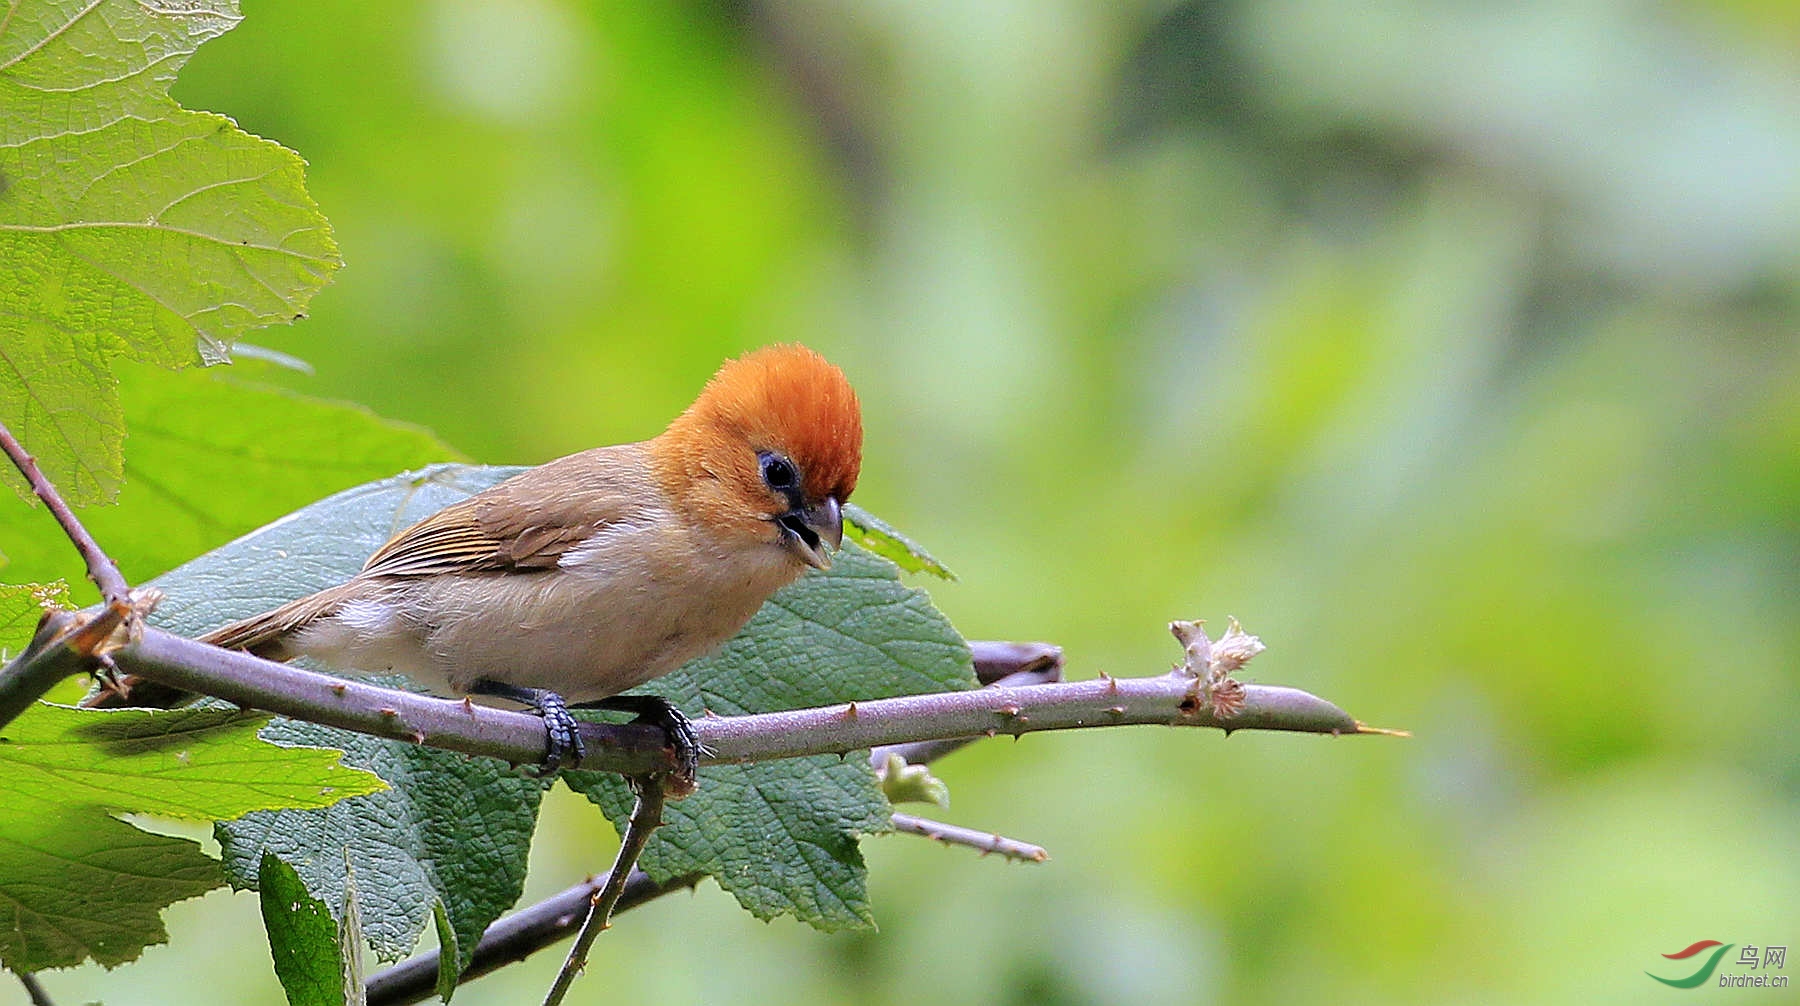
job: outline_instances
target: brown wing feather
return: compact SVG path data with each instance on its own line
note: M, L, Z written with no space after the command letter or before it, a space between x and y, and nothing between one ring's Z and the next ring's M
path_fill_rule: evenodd
M363 578L489 571L530 571L555 569L564 554L585 542L599 529L609 524L637 520L655 503L642 443L594 449L562 458L527 471L426 518L399 533L369 559L359 576Z
M503 544L483 528L476 507L479 495L448 507L403 530L374 553L363 567L360 576L418 576L485 568L503 568L495 559Z
M355 579L214 630L200 639L223 648L247 650L270 659L285 660L294 656L283 645L291 634L357 595L370 579L485 571L525 571L555 569L562 556L608 524L649 520L658 507L660 493L649 475L644 444L631 444L585 451L535 468L427 517L396 535L372 556ZM172 690L137 681L129 701L168 706L185 696ZM85 703L102 707L125 703L125 697L103 691Z

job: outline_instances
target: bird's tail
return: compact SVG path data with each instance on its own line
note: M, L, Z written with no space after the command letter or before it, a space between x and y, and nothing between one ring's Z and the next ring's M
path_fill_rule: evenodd
M332 614L339 608L349 592L350 584L343 584L298 599L266 612L233 622L204 634L199 640L222 648L243 650L267 659L285 661L299 655L288 648L288 643L295 632L319 618Z
M300 598L272 610L227 624L198 637L199 641L227 649L242 650L267 659L284 662L298 655L288 644L294 632L316 619L333 613L344 599L349 583ZM85 698L80 705L90 708L110 708L133 707L170 708L195 698L193 694L131 675L124 675Z

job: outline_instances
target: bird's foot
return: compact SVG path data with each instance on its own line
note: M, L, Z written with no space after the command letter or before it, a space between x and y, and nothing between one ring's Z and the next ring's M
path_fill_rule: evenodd
M586 753L578 731L578 721L574 718L566 701L555 691L511 685L485 678L476 680L468 691L472 694L502 698L529 706L543 718L546 727L547 745L544 762L532 772L541 778L550 776L562 769L577 766Z
M697 733L688 717L666 699L651 695L621 695L579 704L575 708L612 710L634 714L634 722L658 727L663 731L674 754L677 767L675 772L668 780L667 788L670 794L677 797L691 794L697 787L696 777L699 757L704 752Z

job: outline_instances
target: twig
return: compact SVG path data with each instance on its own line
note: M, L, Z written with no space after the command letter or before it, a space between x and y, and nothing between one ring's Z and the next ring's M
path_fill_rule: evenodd
M86 612L50 611L42 618L32 640L23 651L0 671L0 729L9 723L59 682L70 676L97 669L96 655L109 641L114 629L129 616L131 609L123 605L110 605Z
M44 502L84 560L89 577L110 605L129 604L130 588L114 561L95 542L39 467L35 459L4 425L0 423L0 447L24 476L38 498Z
M1139 724L1309 732L1328 734L1387 733L1360 723L1331 703L1298 689L1259 685L1243 686L1243 707L1230 716L1220 716L1196 694L1196 680L1178 672L1148 678L1118 678L1024 686L997 686L970 691L927 694L747 716L707 718L697 723L701 740L713 752L703 763L741 763L824 753L843 753L879 745L908 741Z
M636 799L613 866L601 891L593 896L588 914L553 985L545 997L544 1006L559 1006L575 979L586 966L588 953L597 936L608 927L614 910L623 892L626 881L654 831L661 825L665 796L665 784L661 774L634 779Z
M990 687L1055 683L1062 679L1062 649L1049 644L970 641L978 679ZM1047 852L1040 846L896 811L890 815L895 832L918 835L951 844L969 845L985 853L998 853L1008 858L1037 862L1048 860ZM983 738L978 736L877 746L870 751L870 761L879 773L888 763L889 756L897 755L910 765L925 765Z
M1197 696L1195 678L1173 673L1149 678L1125 678L906 696L826 707L732 717L703 716L695 724L701 741L710 751L703 764L744 763L824 753L846 753L884 744L971 736L1138 724L1300 731L1330 734L1383 733L1362 725L1334 705L1296 688L1245 685L1243 709L1223 718ZM160 683L304 720L519 763L540 761L545 747L542 722L536 717L347 681L221 649L147 627L112 656L122 669ZM674 768L662 731L643 725L582 724L582 736L589 753L581 768L637 775Z
M20 981L26 990L32 1006L54 1006L53 1001L33 973L15 972Z
M0 672L0 728L10 722L59 681L74 674L104 666L104 657L97 662L94 654L117 626L133 615L131 589L113 560L101 549L36 463L35 459L5 425L0 422L0 446L62 528L83 559L90 577L106 602L97 613L79 616L68 612L56 612L45 615L29 647Z
M1223 718L1196 694L1196 678L1173 673L1150 678L1119 678L907 696L817 708L732 717L707 716L695 721L700 741L710 750L702 764L744 763L825 753L841 754L885 744L985 735L1141 724L1345 734L1387 732L1362 725L1333 704L1296 688L1245 685L1242 710ZM519 763L539 762L545 749L542 721L533 716L352 682L218 648L150 627L112 654L121 669L159 683L312 722ZM582 737L589 754L580 767L635 776L675 768L662 731L644 724L582 724Z
M976 677L984 685L995 684L1012 675L1030 673L1043 682L1062 680L1063 654L1062 648L1051 643L972 640L968 644Z
M9 723L60 681L81 671L87 666L86 661L64 645L78 616L71 612L54 612L42 618L32 640L0 673L0 729Z
M985 854L998 854L1009 859L1033 862L1044 862L1049 858L1046 850L1039 846L993 834L897 812L891 815L895 832L918 835L950 845L961 845L976 849Z
M465 983L516 962L573 934L585 919L609 874L571 887L543 901L498 920L484 932L459 982ZM436 950L419 954L371 976L366 985L368 1006L403 1006L434 996L440 956ZM700 874L687 874L660 885L641 871L631 872L613 912L615 916L673 891L690 889L704 877Z
M1046 644L1026 644L971 641L977 677L986 686L1006 685L1011 686L1054 683L1061 680L1062 656L1060 648ZM981 736L966 737L882 745L870 749L870 763L879 772L884 768L890 755L896 755L909 764L920 765L929 763L979 740Z

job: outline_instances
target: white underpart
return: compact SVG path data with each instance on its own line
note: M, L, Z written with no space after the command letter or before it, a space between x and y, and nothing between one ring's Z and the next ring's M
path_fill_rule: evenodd
M384 635L391 632L397 611L394 605L385 601L364 599L348 602L338 612L336 618L348 630L373 636Z
M347 602L334 614L315 621L300 632L292 643L295 650L330 666L372 673L396 672L405 674L431 687L444 688L447 684L442 674L437 674L421 648L422 634L408 625L402 614L402 600L396 597L358 599Z

